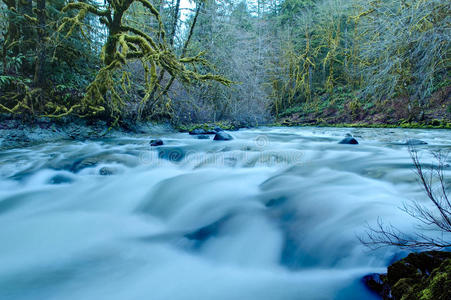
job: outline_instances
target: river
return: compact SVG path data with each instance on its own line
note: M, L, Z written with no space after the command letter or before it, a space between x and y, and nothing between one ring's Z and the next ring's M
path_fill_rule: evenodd
M404 201L428 201L416 180L406 146L397 144L408 139L421 139L429 144L418 148L423 162L432 162L429 150L451 149L451 130L304 128L279 128L247 129L231 132L233 141L202 140L184 133L156 131L151 135L117 135L99 140L83 141L64 141L0 151L0 299L91 300L97 299L120 300L149 299L155 300L284 299L378 299L362 285L361 276L374 272L384 272L389 263L406 253L397 249L387 248L371 251L360 244L357 237L379 217L408 232L414 230L414 220L398 209ZM358 139L360 145L342 145L337 142L349 131ZM165 146L149 147L150 138L164 139Z

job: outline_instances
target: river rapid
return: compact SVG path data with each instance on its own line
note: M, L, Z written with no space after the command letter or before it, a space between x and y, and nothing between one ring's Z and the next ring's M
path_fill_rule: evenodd
M378 299L362 284L361 277L371 272L384 272L389 263L406 253L399 250L387 248L371 251L360 244L357 237L363 233L367 224L374 224L378 217L408 232L414 230L414 220L398 209L404 201L428 201L415 178L407 147L398 143L410 139L421 139L429 144L418 147L422 161L429 164L432 160L429 150L451 150L451 130L305 128L259 128L229 132L235 139L227 141L202 140L184 133L156 131L149 135L119 135L99 140L46 143L24 148L0 151L0 299L111 300L199 300L242 299L246 300L347 299ZM337 144L349 131L358 139L359 145ZM163 138L165 146L149 147L150 138Z

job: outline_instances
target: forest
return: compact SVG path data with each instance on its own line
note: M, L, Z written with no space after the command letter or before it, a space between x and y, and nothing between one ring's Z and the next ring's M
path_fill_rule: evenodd
M449 126L451 107L449 100L450 85L450 2L437 0L351 0L257 0L253 1L171 0L109 0L102 2L93 1L35 0L3 0L0 7L1 18L0 109L2 113L27 117L31 116L100 118L113 122L133 122L139 120L170 120L176 124L227 121L248 125L279 123L287 125L301 123L327 123L408 124L412 122L437 126Z

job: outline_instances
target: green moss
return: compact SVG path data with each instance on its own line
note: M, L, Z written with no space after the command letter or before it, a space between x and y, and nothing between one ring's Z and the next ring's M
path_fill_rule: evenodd
M391 287L391 293L394 299L409 300L446 300L451 299L451 252L446 252L430 251L432 252L413 253L401 260L394 263L388 267L387 279L386 283Z
M441 125L441 121L439 120L435 119L431 121L431 125L436 126L440 126Z
M178 131L183 132L188 132L192 131L196 129L203 129L207 131L211 131L212 130L216 127L220 127L224 130L236 130L240 127L230 122L224 121L218 121L220 122L208 123L197 123L183 124L179 124L175 125L175 127Z
M306 127L310 126L329 127L355 128L398 128L421 129L451 129L451 123L447 122L443 122L436 126L434 125L415 122L406 122L394 124L381 124L379 123L375 124L362 122L352 123L330 123L321 118L317 118L315 123L290 122L290 120L286 120L279 122L269 124L269 126L293 126Z
M420 300L431 300L432 298L432 293L430 289L427 288L425 289L419 293Z
M409 300L411 299L411 295L414 290L415 286L415 280L414 280L410 278L403 278L396 282L392 288L392 293L395 298L396 299Z

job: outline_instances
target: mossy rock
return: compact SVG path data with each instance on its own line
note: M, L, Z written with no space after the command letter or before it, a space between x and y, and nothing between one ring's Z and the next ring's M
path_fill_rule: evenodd
M446 300L451 299L451 259L447 259L446 261L441 264L439 268L435 269L424 284L424 288L417 294L417 299L424 300Z
M410 254L405 258L395 263L388 267L387 282L391 287L393 299L410 300L446 300L451 299L451 252L428 251L430 252L414 253Z
M413 296L415 295L418 288L416 284L416 283L420 279L405 278L403 278L396 282L392 288L392 292L391 293L394 299L413 300L418 300Z

